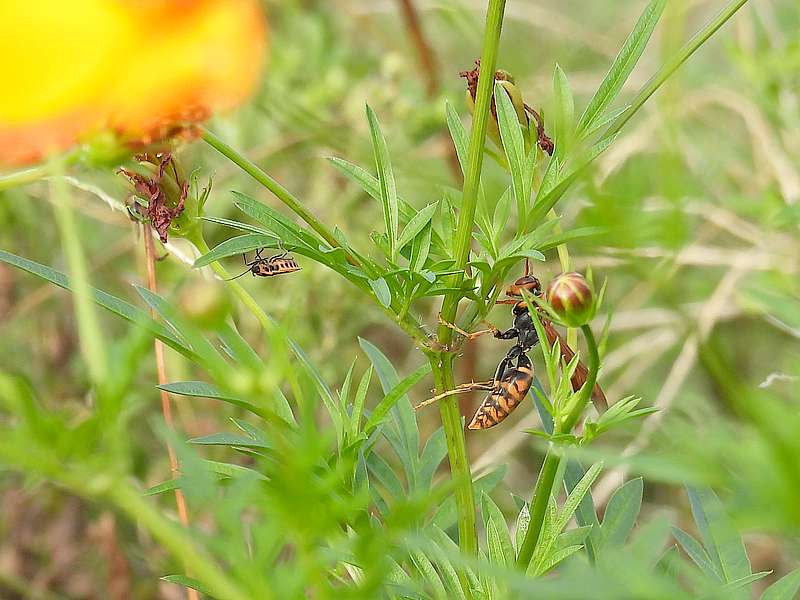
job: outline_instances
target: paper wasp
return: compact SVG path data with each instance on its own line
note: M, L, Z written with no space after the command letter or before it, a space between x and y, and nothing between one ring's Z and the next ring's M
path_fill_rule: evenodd
M441 322L471 340L487 333L492 333L496 339L517 340L497 367L494 379L488 382L475 382L461 385L420 404L419 408L448 395L469 392L476 390L486 390L490 392L478 408L468 426L469 429L487 429L500 423L522 402L530 389L533 379L533 368L527 352L540 342L527 302L522 298L522 289L536 296L542 296L542 288L538 279L529 273L529 266L526 260L525 274L508 287L506 293L509 299L499 300L497 304L511 304L514 317L513 326L504 332L494 327L472 333L467 333L451 323ZM576 354L541 311L537 311L550 348L558 341L562 358L568 364ZM571 378L572 389L577 391L586 383L589 369L579 361ZM606 411L608 401L599 385L595 384L592 393L592 399L598 411Z
M286 257L287 252L283 252L282 254L268 257L262 257L261 253L264 249L256 250L255 260L248 262L245 254L243 254L244 263L248 268L239 275L226 279L228 281L238 278L250 272L253 276L268 277L299 271L301 267L297 263L292 257Z

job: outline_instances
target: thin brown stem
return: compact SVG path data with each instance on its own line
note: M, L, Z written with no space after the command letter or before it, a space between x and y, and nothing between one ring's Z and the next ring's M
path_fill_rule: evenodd
M413 0L397 0L405 22L406 28L419 56L419 61L426 80L426 90L429 97L434 98L438 95L440 87L440 73L437 59L433 48L425 34L419 15ZM455 181L460 183L462 179L461 169L455 149L448 135L445 131L442 136L442 143L445 150L448 166Z
M437 93L439 87L437 62L434 52L425 35L415 6L412 0L398 0L409 34L416 48L422 68L425 73L427 81L427 93L432 96Z
M156 258L152 233L149 226L143 225L143 236L145 240L147 283L148 290L157 294L157 283L155 269L155 262ZM154 339L154 346L158 385L162 386L168 383L164 353L164 347L160 340ZM175 431L169 394L162 389L160 394L162 414L165 422L170 431ZM183 526L188 528L189 524L188 512L185 497L180 489L176 487L175 496L179 521ZM167 443L167 448L172 478L176 479L179 475L180 465L174 449L171 444ZM186 590L188 600L200 600L199 592L187 586ZM155 311L150 308L151 316L156 319Z

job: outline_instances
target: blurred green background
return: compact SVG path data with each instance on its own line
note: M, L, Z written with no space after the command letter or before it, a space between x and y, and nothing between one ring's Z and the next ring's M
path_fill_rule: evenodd
M600 379L611 402L634 392L662 411L604 440L601 452L611 464L593 491L599 507L629 471L645 474L644 514L667 514L682 525L689 512L680 483L696 480L715 484L744 534L754 571L775 569L766 583L798 565L800 520L800 282L800 8L795 0L753 0L658 92L559 207L570 227L601 226L605 233L570 245L575 267L608 279L607 304L612 316ZM445 187L459 187L443 116L446 98L467 118L460 72L479 56L485 3L471 0L416 0L422 27L434 51L433 72L422 68L398 2L363 0L268 1L271 55L259 92L248 105L209 124L303 200L326 223L340 227L351 238L364 240L380 220L380 206L340 175L324 157L339 156L362 165L373 164L364 106L368 102L379 116L390 149L400 192L416 208L438 199ZM18 578L70 598L177 597L176 586L139 582L136 573L147 571L143 550L151 543L102 509L18 475L0 478L0 580ZM636 1L509 0L498 66L513 73L528 102L550 113L552 71L556 61L568 75L580 110L596 87L645 3ZM342 279L309 261L298 274L266 280L245 277L240 280L310 355L327 381L340 385L363 337L382 349L401 373L409 373L423 358L389 321ZM0 263L0 351L4 370L33 381L45 405L52 411L85 411L87 382L69 298L64 292ZM76 173L73 188L93 285L137 302L131 284L143 282L141 243L126 214L109 206L104 197L123 203L127 193L122 179L111 173ZM48 187L36 184L0 195L0 248L64 270L64 261L48 203ZM501 427L467 436L475 470L508 463L504 487L526 497L537 475L542 453L521 430L538 424L534 411L522 409ZM715 0L671 0L653 39L621 95L630 96L721 4ZM142 363L133 396L139 413L134 422L137 476L148 486L162 481L169 472L163 446L150 425L158 414L154 362ZM235 218L229 192L236 189L273 203L267 193L200 142L183 151L182 160L214 178L214 190L206 210L213 216ZM157 265L162 294L182 302L204 277L180 260L188 248L175 239L169 258ZM178 399L177 414L187 438L216 432L226 413L212 401L189 404ZM460 380L488 379L505 349L496 340L482 339L469 347L459 364ZM489 194L499 194L506 185L505 172L487 160L484 181ZM168 362L171 380L194 379L189 363L170 352ZM439 427L437 410L418 413L422 432ZM554 253L536 272L545 281L560 270ZM104 330L121 335L127 326L101 313ZM230 231L207 225L210 245L229 237ZM243 320L244 334L258 346L257 322ZM122 591L98 591L97 580L121 581ZM432 386L427 380L413 391L412 401L424 400ZM491 313L492 322L505 327L509 316L502 306ZM423 318L433 332L438 304L431 303ZM464 397L463 414L470 414L481 397ZM781 440L782 462L777 463L770 439ZM632 466L613 467L620 455L632 457Z

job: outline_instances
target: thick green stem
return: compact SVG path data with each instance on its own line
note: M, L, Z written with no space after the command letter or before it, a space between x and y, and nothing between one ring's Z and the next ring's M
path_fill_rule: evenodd
M601 139L607 139L619 132L622 128L644 104L672 74L745 4L748 0L735 0L726 7L711 21L685 44L683 48L658 71L642 88L625 111L616 118L604 133Z
M552 446L547 453L536 485L531 503L530 521L517 558L517 566L523 570L527 570L536 548L542 528L545 514L561 458ZM596 382L599 365L599 358L596 341L588 324L581 327L586 340L588 351L588 375L587 380L577 397L576 401L563 418L557 418L554 428L554 433L569 433L580 418L591 397L591 393Z
M487 11L486 27L481 58L481 67L469 146L467 171L465 175L462 201L455 237L454 270L464 270L468 261L472 237L488 120L491 103L499 42L506 0L490 0ZM470 467L467 453L465 436L457 400L451 396L441 401L440 409L447 445L452 477L456 488L460 548L468 555L477 555L477 534L475 528L475 509ZM441 393L454 388L452 369L452 354L442 353L431 357L431 363L437 392ZM461 296L460 292L454 292L444 298L441 314L446 321L453 322ZM447 326L440 326L438 333L440 342L446 346L452 338L452 332ZM463 272L453 277L452 287L459 288L463 278Z

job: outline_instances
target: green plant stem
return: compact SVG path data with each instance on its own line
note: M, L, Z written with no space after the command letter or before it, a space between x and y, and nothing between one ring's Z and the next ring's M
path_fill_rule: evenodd
M202 139L220 153L243 170L271 192L293 212L302 219L333 248L343 247L333 235L331 231L309 211L305 208L301 202L279 183L254 163L232 147L227 144L208 129L203 129ZM354 265L358 264L358 260L347 252L348 258Z
M94 301L88 279L88 271L78 232L70 197L63 178L57 177L51 181L51 193L55 219L59 230L63 250L69 270L73 288L76 318L78 327L81 351L91 379L97 390L102 390L107 382L108 368L106 361L107 353L95 310ZM61 171L62 162L54 165L52 161L49 165L51 175Z
M530 521L517 558L517 566L523 570L527 570L536 548L541 532L548 503L553 490L553 486L561 458L552 445L547 453L535 487L531 504ZM599 358L596 341L588 324L581 327L586 340L588 351L588 372L587 380L577 396L576 400L563 419L557 419L554 428L554 434L569 433L580 418L591 397L591 393L596 382L599 365Z
M748 0L735 0L727 6L711 21L688 41L681 50L660 69L641 89L626 110L616 118L600 138L604 140L616 135L632 117L671 75L745 4Z
M303 220L332 247L344 249L349 262L355 266L362 266L358 260L336 240L328 228L303 206L301 202L280 184L261 169L210 131L204 128L202 137L207 143L269 190L291 210ZM429 344L428 338L421 326L408 318L405 312L399 316L395 311L382 306L383 310L398 326L418 343L422 349L426 350ZM266 316L255 301L237 281L230 286L236 294L264 326ZM208 247L199 235L192 237L192 242L204 253L208 251ZM224 278L229 276L222 266L213 262L212 267L218 275Z
M454 270L464 270L469 257L483 156L497 60L499 42L506 0L489 0L481 61L481 67L468 153L468 165L464 181L463 195L455 237ZM473 556L477 554L477 534L475 528L475 510L470 469L463 426L457 398L450 396L440 401L440 411L447 444L452 478L456 487L455 499L457 504L460 548L465 554ZM452 372L453 355L448 351L431 356L431 364L437 391L441 393L454 388ZM461 292L454 292L444 298L441 314L446 321L453 322L461 296ZM441 326L438 331L439 340L445 347L452 338L452 332L447 326ZM460 288L464 272L453 276L452 287Z

